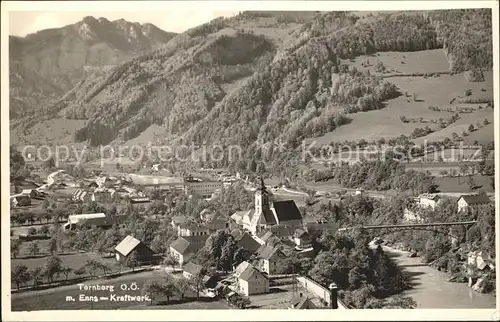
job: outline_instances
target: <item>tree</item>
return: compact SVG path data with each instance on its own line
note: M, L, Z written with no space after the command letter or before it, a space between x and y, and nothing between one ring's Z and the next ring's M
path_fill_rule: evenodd
M385 304L384 307L386 309L413 309L417 307L417 303L416 302L413 298L409 297L395 296L396 297L392 297L390 301Z
M167 254L164 259L163 264L166 266L171 266L173 271L175 268L175 266L179 264L179 262L176 258L169 254Z
M148 280L144 285L142 288L142 294L150 297L150 305L154 304L153 303L153 300L158 297L164 295L165 291L165 286L160 283L159 281L153 280Z
M474 189L476 186L472 177L472 175L469 175L467 179L467 183L469 186L470 190L474 190Z
M455 132L453 132L452 135L452 139L455 141L457 141L459 138L458 134Z
M185 293L189 288L190 284L188 280L184 278L180 278L175 280L175 286L180 294L181 294L181 299L184 300Z
M17 150L16 146L12 145L10 147L10 174L11 182L15 182L15 178L16 180L20 173L25 167L25 160L23 156L20 151Z
M29 274L28 269L25 265L21 264L17 264L13 269L11 275L12 280L14 281L19 291L21 284L26 284L29 279Z
M61 272L65 275L65 279L68 280L69 274L74 270L70 267L63 267L61 270Z
M52 237L49 242L49 250L52 255L57 252L58 248L58 242L56 238Z
M486 117L483 122L484 125L488 125L489 123L489 121Z
M203 279L206 273L206 269L204 268L203 268L189 280L191 285L192 285L195 290L197 295L197 299L199 299L200 295L200 290L201 292L204 283Z
M34 256L35 256L39 253L39 249L40 250L37 242L35 241L31 243L28 248L28 252Z
M48 170L50 170L54 168L55 166L55 162L53 157L51 157L43 163L44 168Z
M473 124L470 124L468 128L468 132L473 132L475 129Z
M50 256L52 257L47 258L46 262L44 266L44 271L49 283L53 282L54 276L58 276L62 271L63 268L61 259L59 257L55 256Z
M78 277L76 278L79 278L86 273L86 269L85 265L75 270L74 271L73 273Z
M36 267L31 270L30 274L33 281L33 286L35 286L39 284L39 282L42 278L44 271L43 273L42 267Z
M11 239L11 254L13 258L15 258L19 255L20 249L20 247L22 243L19 239Z

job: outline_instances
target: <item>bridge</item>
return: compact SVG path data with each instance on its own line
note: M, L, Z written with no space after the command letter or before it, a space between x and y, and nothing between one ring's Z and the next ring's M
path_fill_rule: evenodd
M355 227L346 227L338 229L338 231L345 231L358 229L363 230L375 230L379 229L398 230L425 230L430 231L437 232L439 228L445 227L460 226L465 226L465 239L467 242L467 227L473 225L477 223L477 221L464 221L462 222L443 222L427 223L405 224L382 225L378 225Z

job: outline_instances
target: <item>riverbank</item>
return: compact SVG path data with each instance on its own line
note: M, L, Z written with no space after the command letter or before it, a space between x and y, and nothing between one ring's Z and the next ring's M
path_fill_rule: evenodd
M479 309L496 307L496 300L494 294L481 294L474 291L463 283L458 283L448 282L449 275L439 271L422 262L419 257L409 258L409 252L387 246L383 246L384 251L402 268L411 275L411 282L412 288L399 295L412 297L417 303L417 308L441 309L454 308L452 309L465 308L472 308Z

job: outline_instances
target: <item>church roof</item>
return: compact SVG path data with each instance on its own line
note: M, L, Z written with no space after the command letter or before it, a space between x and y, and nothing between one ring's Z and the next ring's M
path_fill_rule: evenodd
M292 200L285 200L283 201L277 201L273 202L273 207L274 209L279 222L295 220L302 220L302 216L294 201Z

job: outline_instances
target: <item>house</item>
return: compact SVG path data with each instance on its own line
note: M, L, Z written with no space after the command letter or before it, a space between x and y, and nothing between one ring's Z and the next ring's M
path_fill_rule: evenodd
M91 196L87 191L81 189L77 189L73 191L72 196L72 200L75 201L83 201L88 200L92 197Z
M44 195L40 192L39 192L35 189L24 189L21 191L21 195L29 196L29 198L34 199L43 199L44 197Z
M255 190L255 194L254 211L249 211L242 213L236 213L231 217L244 228L249 231L254 235L265 229L268 229L272 227L290 227L292 230L283 231L288 234L292 234L295 229L303 226L303 221L301 213L293 200L287 200L271 202L270 195L265 186L262 177L261 180L261 186Z
M183 275L186 279L190 279L192 278L201 272L202 272L203 267L193 263L194 262L189 262L185 264L183 268Z
M95 183L96 183L98 187L104 187L106 182L108 178L106 176L103 176L99 177L95 179Z
M204 181L186 180L185 185L185 190L187 194L195 194L200 196L203 198L211 198L216 193L221 191L223 186L222 182L216 181Z
M257 269L252 265L246 261L239 264L234 273L234 275L237 280L236 284L236 288L237 292L241 293L247 296L256 294L269 293L269 280L262 272Z
M99 227L112 226L112 222L108 222L107 216L103 213L94 213L92 214L80 214L70 215L66 224L64 224L64 229L69 230L74 229L78 227L85 227L92 228Z
M477 211L485 208L491 205L491 201L488 196L484 195L461 195L457 202L458 206L458 212L461 212L473 210Z
M194 255L204 246L208 236L179 236L170 246L170 255L175 258L176 258L180 266L189 261L192 257Z
M177 230L177 227L180 225L185 224L187 220L185 216L173 216L172 219L171 224L173 228Z
M318 308L313 302L309 296L304 296L303 293L299 293L299 295L297 296L293 296L291 300L290 301L290 309L316 309Z
M211 217L213 218L207 220L206 225L211 233L215 232L216 231L229 229L230 225L231 224L227 221L219 217Z
M125 260L134 254L135 258L139 264L148 264L153 262L154 258L154 252L147 246L141 241L129 235L128 234L115 248L115 252L116 260L120 262Z
M11 196L11 206L14 207L30 206L31 204L31 199L28 195L24 195L20 194L19 195Z
M234 240L236 241L237 245L247 251L250 255L255 253L259 248L261 245L258 241L253 238L249 233L244 232L244 233L237 235L236 237L233 235Z
M281 250L276 247L265 245L261 245L256 252L256 258L255 262L258 269L270 275L278 274L277 269L277 263L286 257Z
M440 204L442 200L441 199L439 195L430 193L425 193L418 196L418 206L421 208L430 208L434 210L438 204Z
M256 240L262 244L270 245L272 246L280 242L280 239L269 230L263 230L256 236Z
M298 248L299 248L303 249L312 247L312 240L311 235L305 230L300 228L295 231L294 236L294 241Z
M210 230L208 226L204 225L197 224L192 222L188 222L177 226L177 230L178 236L207 236L210 234Z

